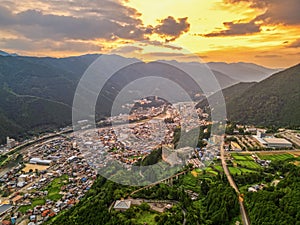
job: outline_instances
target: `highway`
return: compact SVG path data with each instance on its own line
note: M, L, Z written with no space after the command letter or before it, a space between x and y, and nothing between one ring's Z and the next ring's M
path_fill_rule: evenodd
M227 177L229 183L234 189L238 195L239 197L240 210L242 218L242 221L243 225L250 225L250 221L245 208L244 205L243 200L244 199L240 198L240 194L239 190L232 177L227 166L225 158L225 151L223 145L224 147L224 140L221 144L220 149L221 155L221 159L222 165L224 172Z

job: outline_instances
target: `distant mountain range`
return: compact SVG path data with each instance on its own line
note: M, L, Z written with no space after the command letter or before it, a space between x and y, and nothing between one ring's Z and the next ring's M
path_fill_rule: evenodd
M246 124L250 124L266 126L280 126L296 128L300 128L300 64L280 72L260 82L244 83L240 83L227 88L222 91L225 99L228 119L235 122ZM197 105L202 108L208 106L207 100L203 100ZM219 101L216 97L217 95L210 96L210 101ZM219 109L211 109L216 111Z
M241 62L237 63L229 63L215 62L210 62L212 63L208 63L208 65L212 70L217 71L223 73L227 75L238 82L257 82L261 81L265 79L271 75L283 69L272 69L251 63L245 63Z
M71 113L74 94L79 81L86 70L100 55L85 55L76 57L60 58L43 57L45 58L19 56L1 51L0 56L0 137L2 142L7 135L15 137L19 135L22 136L26 133L34 132L47 129L51 129L64 126L71 123L72 118ZM129 59L114 55L104 57L111 57L115 63L123 63L132 60L136 62L135 68L131 67L125 68L114 75L107 83L99 95L103 96L101 104L97 103L96 112L98 117L109 115L112 103L122 88L131 81L148 75L154 71L160 72L164 70L169 72L164 73L165 78L171 79L179 83L183 83L184 88L192 96L202 92L198 86L187 76L179 70L175 68L171 68L160 62L148 63L146 64L135 59ZM245 71L246 76L243 76L242 67L243 63L231 64L226 64L228 69L223 72L215 65L224 66L221 62L220 63L208 64L211 68L222 89L243 81L253 80L257 81L272 74L274 70L251 64ZM161 89L167 92L174 93L174 99L180 98L180 92L176 93L171 88L167 88L162 81L160 84L154 83L145 85L140 87L141 90ZM192 71L200 67L192 63L187 63L169 62L170 65L180 64L181 67L185 67ZM207 78L199 73L201 77L201 81L205 84L207 83ZM144 74L136 71L145 71ZM253 71L253 76L249 74ZM136 93L132 93L133 98ZM231 71L231 75L227 73Z
M14 53L11 54L0 50L0 56L18 56L18 54Z

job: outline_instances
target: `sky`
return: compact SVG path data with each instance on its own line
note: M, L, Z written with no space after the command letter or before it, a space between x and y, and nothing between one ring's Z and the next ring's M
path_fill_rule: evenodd
M186 61L193 59L195 55L205 62L217 61L224 62L251 62L269 67L278 68L288 67L299 63L300 51L300 0L155 0L5 0L0 0L0 49L12 53L17 53L21 55L62 57L92 53L99 53L106 54L115 53L150 60L160 59Z

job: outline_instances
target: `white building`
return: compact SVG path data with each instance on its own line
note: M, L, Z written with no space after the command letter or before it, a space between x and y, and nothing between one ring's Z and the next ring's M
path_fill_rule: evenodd
M47 165L50 165L52 162L52 160L43 160L39 158L31 158L29 162L31 164Z
M272 148L291 148L293 147L292 143L286 140L287 139L279 138L266 138L262 139L265 141L267 147Z

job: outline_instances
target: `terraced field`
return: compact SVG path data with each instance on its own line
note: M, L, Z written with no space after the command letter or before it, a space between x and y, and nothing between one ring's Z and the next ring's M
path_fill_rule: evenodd
M220 165L214 165L214 168L220 172L224 171L223 170L222 166Z
M256 154L258 155L260 159L265 160L280 161L282 161L290 159L294 159L295 157L291 154L288 153L284 154L266 154L258 153L260 154Z
M254 161L253 162L253 158L252 161L236 161L236 163L242 167L245 167L251 169L259 169L262 167Z
M241 175L243 173L257 173L257 171L251 170L246 168L232 167L228 167L229 170L232 175L236 175L234 174Z
M257 170L261 168L261 166L254 161L250 154L243 154L235 153L231 153L231 155L233 158L235 163L239 166L249 168L247 169Z
M253 160L250 154L243 154L235 153L231 153L231 155L235 160L240 161L248 161L252 160L253 162Z

